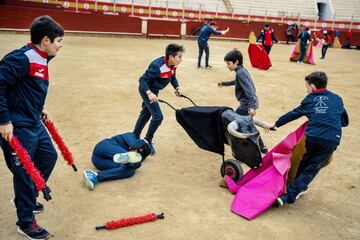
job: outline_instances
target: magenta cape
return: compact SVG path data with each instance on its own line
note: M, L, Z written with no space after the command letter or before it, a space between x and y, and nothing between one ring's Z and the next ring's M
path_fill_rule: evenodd
M263 157L263 162L262 166L256 169L251 169L246 173L242 179L235 183L230 177L226 176L224 177L230 191L234 194L236 194L231 206L233 212L250 220L267 210L275 201L279 196L286 192L286 188L287 176L291 166L291 162L290 159L293 153L293 150L303 137L307 124L305 123L289 135L272 149L270 152Z

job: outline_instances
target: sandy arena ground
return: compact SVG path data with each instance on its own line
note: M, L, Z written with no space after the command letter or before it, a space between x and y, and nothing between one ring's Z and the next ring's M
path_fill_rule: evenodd
M45 211L37 216L38 222L50 232L54 239L185 239L189 240L210 239L327 239L360 239L360 155L359 151L360 113L360 51L329 49L326 61L320 61L320 48L315 53L317 65L299 65L288 61L292 45L275 45L271 52L273 67L266 72L251 67L247 53L247 42L210 41L212 70L196 70L197 44L194 40L170 40L77 36L65 36L63 49L50 64L50 88L47 99L46 108L73 154L80 172L75 173L68 167L60 156L48 184L51 188L53 200L47 203L41 196L40 201L45 204ZM228 71L223 61L223 55L236 46L243 52L245 65L249 70L257 88L260 104L257 117L266 121L274 121L283 113L297 106L305 95L304 76L313 71L324 70L330 79L328 89L342 96L350 118L350 126L344 129L342 143L336 152L334 161L322 171L310 187L310 191L295 204L278 209L272 208L251 222L231 212L229 207L234 197L227 190L218 186L221 156L199 149L176 121L174 111L165 105L161 107L166 118L154 138L157 155L148 158L133 178L98 184L93 192L89 191L82 184L82 170L94 168L90 160L94 145L102 139L121 133L132 131L140 110L141 101L137 90L139 77L154 58L163 55L165 46L172 41L185 45L186 52L177 73L184 94L189 96L199 105L223 105L235 108L237 104L232 87L217 88L216 82L234 79L234 73ZM16 213L8 201L14 196L11 175L1 153L0 160L0 192L0 240L24 239L16 233ZM165 212L166 220L113 231L95 231L94 227L110 220L145 214L151 212ZM20 34L0 33L0 57L30 41L29 36ZM269 134L261 134L270 148L306 120L302 118ZM186 99L176 98L170 86L161 92L161 98L180 108L192 105ZM232 156L227 146L227 157Z

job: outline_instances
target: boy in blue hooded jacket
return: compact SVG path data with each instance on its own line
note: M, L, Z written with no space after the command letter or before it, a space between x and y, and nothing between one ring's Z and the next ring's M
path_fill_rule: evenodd
M303 116L308 117L308 124L305 133L306 138L305 145L306 151L299 165L295 180L288 186L287 193L279 197L276 202L276 206L281 206L285 203L293 203L303 194L308 191L308 186L319 172L321 168L327 164L340 142L342 131L342 127L348 126L349 122L347 113L344 107L341 97L331 92L326 89L328 78L324 72L314 72L305 77L307 91L309 94L304 98L299 107L296 108L280 117L275 123L270 124L266 127L266 131L276 127L280 127L291 121L295 120Z
M101 171L85 170L83 176L85 185L89 190L93 190L98 182L100 182L127 178L131 177L135 174L135 170L141 166L141 162L145 160L150 153L150 147L148 142L143 139L137 139L133 133L123 133L101 141L94 147L92 158L92 162L96 168Z

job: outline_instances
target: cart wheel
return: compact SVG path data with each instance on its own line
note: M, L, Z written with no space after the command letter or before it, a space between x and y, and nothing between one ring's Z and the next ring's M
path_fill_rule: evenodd
M232 178L235 182L241 179L243 175L243 170L239 162L233 159L229 159L224 161L225 166L224 168L223 163L220 168L221 175L223 178L226 174L227 175Z

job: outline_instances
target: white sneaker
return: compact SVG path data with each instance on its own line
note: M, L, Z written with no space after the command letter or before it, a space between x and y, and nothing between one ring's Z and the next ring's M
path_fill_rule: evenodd
M135 152L127 152L125 153L118 153L113 156L113 161L117 163L127 164L128 163L136 163L141 161L142 160L142 156L139 153Z
M278 207L282 207L284 204L283 200L279 197L279 198L276 199L275 206Z

